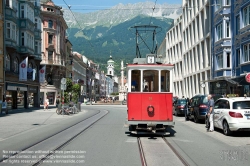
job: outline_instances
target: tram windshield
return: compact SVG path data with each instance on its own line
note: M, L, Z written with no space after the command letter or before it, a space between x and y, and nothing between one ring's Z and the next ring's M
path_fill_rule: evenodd
M131 91L134 92L169 92L169 83L170 79L169 78L169 74L170 74L168 70L132 70L131 75Z

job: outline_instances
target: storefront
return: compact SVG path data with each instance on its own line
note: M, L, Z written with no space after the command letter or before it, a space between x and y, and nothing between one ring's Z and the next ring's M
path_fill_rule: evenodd
M241 86L235 81L231 79L227 78L222 78L213 80L208 81L210 82L210 93L213 94L227 95L228 94L238 94L240 97Z
M7 108L10 109L14 109L27 108L27 87L26 85L18 84L7 83L6 88L6 92Z
M247 95L249 98L250 94L250 73L247 74L243 76L240 76L233 79L235 81L239 83L237 84L239 84L241 88L240 89L240 96L242 96Z
M56 100L59 93L58 92L55 88L47 86L46 90L44 87L40 87L40 106L43 106L45 99L48 99L49 101L49 105L52 106L56 106Z
M38 87L32 86L28 86L28 107L30 108L39 106L38 105L38 102L37 104L38 98Z

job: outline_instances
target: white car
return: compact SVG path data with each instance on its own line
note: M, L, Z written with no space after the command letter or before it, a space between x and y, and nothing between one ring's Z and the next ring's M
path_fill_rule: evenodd
M224 134L228 136L232 134L232 131L250 131L250 97L235 97L233 98L221 98L216 101L214 105L214 127L218 128L223 129Z

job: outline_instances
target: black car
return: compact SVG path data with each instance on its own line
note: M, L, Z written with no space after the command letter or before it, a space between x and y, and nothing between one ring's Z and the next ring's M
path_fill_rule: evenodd
M186 108L187 110L187 100L185 99L177 99L174 104L174 112L173 112L176 116L180 115L184 115L185 113Z
M205 120L205 116L208 108L207 107L207 103L208 101L207 96L209 95L197 95L193 97L192 97L189 102L187 118L189 119L193 119L195 123L197 123L202 120L204 121ZM221 95L212 95L212 97L214 101L219 100L217 99L224 97Z

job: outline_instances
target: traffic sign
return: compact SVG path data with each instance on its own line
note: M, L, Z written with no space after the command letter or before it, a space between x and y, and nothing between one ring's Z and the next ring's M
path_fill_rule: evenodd
M61 90L66 90L66 84L61 84Z

